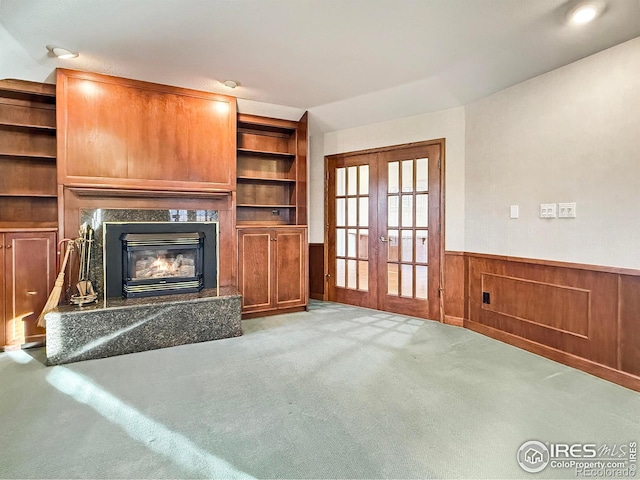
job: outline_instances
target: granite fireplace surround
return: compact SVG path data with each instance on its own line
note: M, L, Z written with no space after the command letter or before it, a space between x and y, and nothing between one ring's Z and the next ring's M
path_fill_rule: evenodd
M92 250L91 269L91 279L99 295L97 303L81 307L66 305L61 306L46 315L46 347L47 363L53 365L106 357L167 347L241 336L241 297L234 287L206 288L197 293L169 295L141 298L104 298L103 241L103 222L215 222L219 218L216 210L138 210L116 209L81 209L81 223L88 223L95 229L95 245Z

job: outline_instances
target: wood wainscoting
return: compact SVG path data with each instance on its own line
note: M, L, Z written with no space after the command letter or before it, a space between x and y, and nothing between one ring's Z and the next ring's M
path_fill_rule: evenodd
M635 270L473 253L445 252L445 288L444 297L445 319L447 323L459 324L462 317L464 327L595 375L640 392L640 271Z
M309 294L310 298L318 300L324 300L325 290L325 271L324 244L322 243L309 243Z

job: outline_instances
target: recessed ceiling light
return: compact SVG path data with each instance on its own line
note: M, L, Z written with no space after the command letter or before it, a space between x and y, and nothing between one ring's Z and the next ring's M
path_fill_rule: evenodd
M600 1L587 1L585 2L581 2L569 11L568 16L569 22L575 25L580 25L588 23L595 19L599 15L601 14L604 9L604 3Z
M233 89L239 86L240 85L239 82L232 80L227 80L222 82L223 85L231 89Z
M74 58L79 56L79 54L71 51L64 48L50 45L45 46L55 57L63 59L67 59Z

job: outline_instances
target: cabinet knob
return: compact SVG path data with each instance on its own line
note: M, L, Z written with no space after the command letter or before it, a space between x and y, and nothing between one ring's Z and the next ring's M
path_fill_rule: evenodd
M12 246L13 245L9 244L7 245L6 246L7 250L8 249L12 248Z
M4 245L0 245L0 249L3 249L4 247Z

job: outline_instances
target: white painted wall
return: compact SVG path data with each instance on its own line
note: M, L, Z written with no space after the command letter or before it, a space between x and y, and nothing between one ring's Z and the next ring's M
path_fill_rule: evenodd
M465 249L469 251L633 268L640 268L640 37L472 103L466 107ZM577 202L577 219L539 219L539 203ZM509 219L509 205L520 205L520 219Z
M4 27L0 22L0 79L10 78L44 82L51 78L51 74L54 67L38 64Z
M322 152L312 136L310 171L311 178L310 213L310 243L320 243L324 241L324 192L323 188L324 156L328 155L441 138L446 138L446 174L445 195L446 201L445 228L446 248L450 250L462 250L464 246L464 166L465 148L464 141L465 131L463 106L452 109L413 116L324 134L324 148Z

